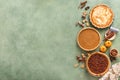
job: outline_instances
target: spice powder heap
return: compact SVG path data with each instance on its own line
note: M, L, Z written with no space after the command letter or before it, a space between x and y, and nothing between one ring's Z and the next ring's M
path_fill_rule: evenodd
M108 65L108 59L103 55L98 54L95 54L91 55L91 56L88 61L88 66L91 71L92 72L96 74L102 73L107 69Z

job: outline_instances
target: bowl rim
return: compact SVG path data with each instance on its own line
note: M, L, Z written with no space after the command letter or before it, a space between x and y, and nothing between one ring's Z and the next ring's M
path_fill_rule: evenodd
M77 37L77 43L80 48L86 51L92 51L96 49L97 47L98 49L99 44L100 46L101 40L101 36L99 32L97 32L99 31L94 28L88 27L87 27L82 29L78 32ZM86 49L80 45L79 40L79 36L82 31L87 30L87 29L91 29L95 31L99 36L99 40L100 38L99 42L96 47L95 47L91 49Z
M101 29L109 27L113 22L114 18L114 14L112 9L106 4L105 4L101 3L103 4L98 4L93 7L90 11L89 16L90 21L93 25L95 27ZM94 9L95 8L99 6L105 6L109 8L112 14L112 19L110 23L103 27L96 25L92 20L92 16L91 16Z

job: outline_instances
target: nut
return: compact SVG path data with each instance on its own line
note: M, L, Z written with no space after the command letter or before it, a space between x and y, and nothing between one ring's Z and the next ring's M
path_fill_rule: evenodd
M76 24L77 27L78 25L82 27L83 28L84 28L84 24L82 24L79 20Z
M86 25L88 27L91 25L87 22Z
M83 22L81 23L84 23L89 22L87 21L89 20L85 19L81 21Z
M80 56L76 56L76 59L78 62L82 62L83 60Z
M82 58L86 58L85 54L82 54Z
M83 53L81 56L83 57L77 56L76 55L76 60L79 62L85 62L86 58L86 57Z
M91 54L89 53L87 53L88 58Z
M76 68L80 65L77 63L73 65L75 66L74 67Z
M84 13L83 11L83 15L87 15L87 14L86 10Z
M119 52L115 49L111 49L113 50L110 50L110 56L115 57L117 57L118 53Z
M82 17L84 20L86 18L87 14L87 12L83 12Z
M81 68L85 68L85 65L83 64L79 67Z

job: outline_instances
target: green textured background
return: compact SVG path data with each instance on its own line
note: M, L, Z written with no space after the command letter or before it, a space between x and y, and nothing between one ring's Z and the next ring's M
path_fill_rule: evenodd
M95 78L89 75L86 70L79 68L74 69L73 65L77 62L75 58L75 56L82 53L82 52L76 43L76 38L78 31L82 28L78 27L75 27L75 22L79 20L80 20L81 13L85 10L78 10L77 8L79 4L80 0L0 0L0 80L96 80L99 78ZM113 9L115 16L113 26L120 28L120 0L89 0L87 4L91 7L95 6L96 4L103 3L107 4ZM120 34L118 34L116 38L113 42L112 48L116 48L120 51L120 47L119 43L120 39ZM102 35L103 35L106 29L101 29L103 30L99 30ZM118 60L112 63L115 63L120 61L120 59L116 59Z

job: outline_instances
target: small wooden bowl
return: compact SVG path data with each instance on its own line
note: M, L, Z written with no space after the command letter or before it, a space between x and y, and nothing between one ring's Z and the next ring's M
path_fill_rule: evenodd
M101 37L99 32L95 29L90 27L86 27L88 28L84 28L78 32L77 41L78 44L80 48L86 51L91 51L96 49L99 45L101 41Z
M89 73L93 76L98 77L103 76L107 71L108 73L109 67L110 69L111 63L109 57L104 53L99 52L95 52L93 53L87 58L86 63L86 67ZM96 73L91 70L89 66L90 62L89 61L91 57L91 56L96 55L96 54L104 57L104 60L106 58L107 59L107 63L108 63L104 71L99 73ZM103 64L102 58L98 59L98 58L97 56L98 61L97 63L97 60L95 64L100 65L98 64ZM98 68L100 67L97 67L97 66L92 64L92 66L96 66L95 69L96 67L95 72L97 69ZM104 65L100 66L103 67L103 66ZM100 69L99 68L99 70L100 70Z

